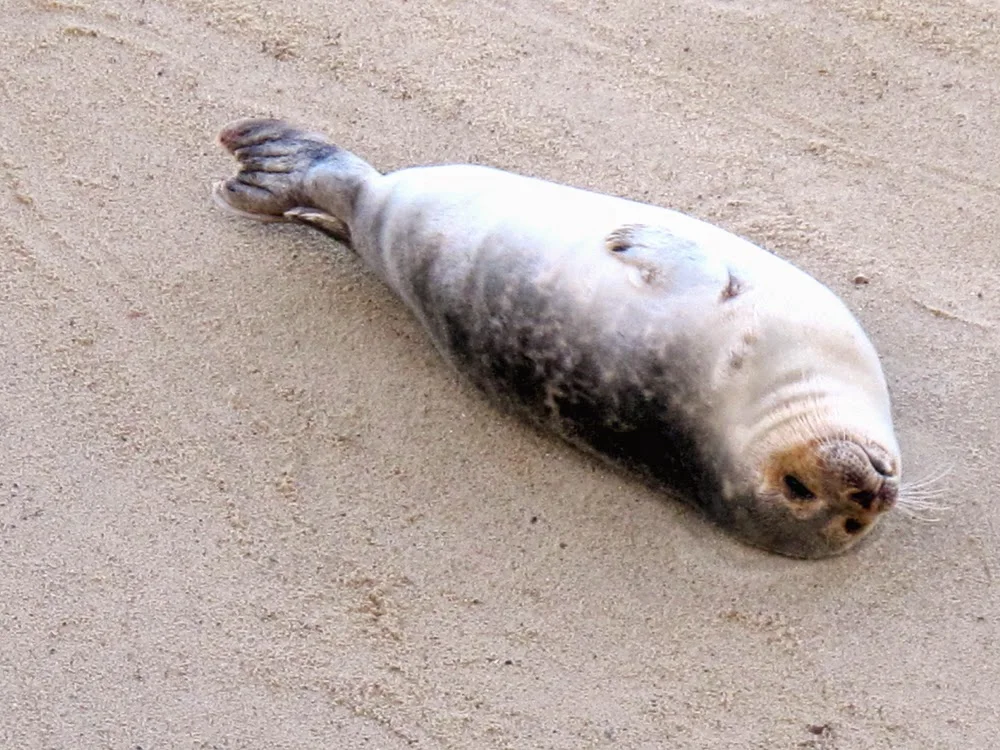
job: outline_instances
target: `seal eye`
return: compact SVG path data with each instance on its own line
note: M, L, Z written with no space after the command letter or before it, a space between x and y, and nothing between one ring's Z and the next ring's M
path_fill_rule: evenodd
M795 475L785 475L783 480L790 493L797 499L804 500L815 498L815 494L800 480Z

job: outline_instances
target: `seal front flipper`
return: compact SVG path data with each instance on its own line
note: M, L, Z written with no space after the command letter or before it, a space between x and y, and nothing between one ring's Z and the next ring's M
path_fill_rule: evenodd
M615 229L605 239L605 247L614 257L628 268L630 278L636 286L666 292L677 293L696 289L702 292L706 286L719 288L720 301L731 299L746 289L746 284L739 279L737 274L715 255L709 253L695 240L678 235L665 227L641 224L628 224Z

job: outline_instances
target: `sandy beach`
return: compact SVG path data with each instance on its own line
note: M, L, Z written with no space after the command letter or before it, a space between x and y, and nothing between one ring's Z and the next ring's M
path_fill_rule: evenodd
M0 0L0 747L21 750L455 749L990 750L1000 730L1000 508L994 474L1000 461L1000 9L990 0L678 0L668 3L547 0L288 0ZM879 348L893 397L906 481L932 480L947 508L921 520L894 511L860 549L824 562L795 561L747 548L686 508L499 412L450 370L400 303L337 243L299 226L255 224L221 212L210 200L211 184L234 170L214 137L233 118L277 115L324 132L384 170L429 163L476 162L682 210L744 236L802 267L841 295Z

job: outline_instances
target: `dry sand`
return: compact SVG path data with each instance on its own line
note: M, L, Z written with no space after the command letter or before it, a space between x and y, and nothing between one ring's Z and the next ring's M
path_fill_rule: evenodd
M90 749L395 748L837 748L996 748L1000 697L997 494L1000 327L1000 16L992 0L535 1L0 0L0 450L0 748ZM683 508L497 413L443 365L403 308L335 243L299 227L260 226L222 214L209 201L209 184L233 169L213 137L231 118L280 114L327 132L383 169L424 162L475 161L679 208L738 232L798 263L845 296L885 357L909 480L952 469L940 486L955 509L931 524L895 515L858 551L831 561L804 564L747 549Z

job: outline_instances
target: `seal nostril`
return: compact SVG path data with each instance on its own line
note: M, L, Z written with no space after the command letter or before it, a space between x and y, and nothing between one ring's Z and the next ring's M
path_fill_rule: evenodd
M894 473L891 463L881 456L877 455L873 449L863 448L864 451L868 458L870 463L877 473L883 477L891 477Z
M850 498L857 503L863 508L867 510L870 509L872 503L875 497L875 493L871 491L865 490L851 493Z
M862 522L852 518L847 518L844 523L844 530L849 534L855 534L859 532L863 529L864 525Z

